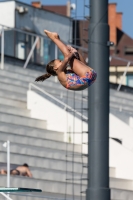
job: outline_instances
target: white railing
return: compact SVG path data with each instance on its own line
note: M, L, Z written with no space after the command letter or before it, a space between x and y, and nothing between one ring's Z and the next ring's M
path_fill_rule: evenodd
M110 61L113 59L119 60L127 63L126 67L121 78L121 80L118 86L117 91L120 91L120 89L123 83L125 77L131 64L133 64L133 61L132 61L118 57L114 56L110 56Z
M23 67L26 68L31 57L35 48L39 38L50 40L49 38L48 38L44 35L32 33L30 33L26 31L19 29L6 26L2 24L0 24L1 32L1 63L0 68L3 69L4 69L4 45L5 47L4 40L4 31L7 30L14 30L14 31L22 33L27 35L34 36L36 39L33 45L32 46L29 54ZM87 50L89 49L80 46L74 45L72 45L76 48L80 49L85 52L89 51ZM54 57L57 57L57 49L55 49L55 54L56 56ZM62 41L65 43L67 42Z
M1 69L4 69L4 28L2 26L1 33Z
M114 59L123 61L124 62L128 62L126 63L131 62L129 63L133 64L133 61L129 60L123 58L117 57L114 55L110 56L110 59Z
M4 30L12 30L22 33L32 36L36 37L36 39L34 43L28 56L24 65L24 68L26 68L31 57L33 53L33 52L38 40L38 38L47 38L48 41L50 39L45 36L46 35L42 35L26 32L28 31L24 31L20 29L14 28L9 27L2 24L0 24L1 30L1 63L0 68L3 69L4 69L4 44L5 46L4 41ZM132 61L118 57L114 55L111 55L109 58L110 62L113 59L119 60L123 61L127 63L127 65L125 69L122 77L121 78L120 84L118 86L117 91L120 91L121 86L123 83L123 81L131 64L133 64L133 61ZM73 45L74 47L82 50L86 52L88 51L88 49L80 46ZM57 57L57 48L55 54L56 56L54 57Z
M74 109L61 101L52 95L40 88L34 84L33 83L29 83L29 89L30 91L32 86L33 87L40 91L47 96L59 103L63 106L64 106L64 110L67 108L74 112L78 115L84 119L88 120L86 119L89 119L87 117L83 115L79 112Z

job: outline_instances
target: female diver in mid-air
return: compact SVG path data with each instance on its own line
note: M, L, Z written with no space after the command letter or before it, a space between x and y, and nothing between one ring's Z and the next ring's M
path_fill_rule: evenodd
M96 79L97 75L95 71L91 68L86 65L85 61L80 53L75 49L70 46L65 45L60 39L58 34L53 32L50 32L46 30L44 30L45 34L54 42L63 54L64 56L64 60L62 61L58 59L53 60L47 64L46 69L46 70L48 73L41 76L37 77L35 81L43 81L51 76L57 76L61 84L66 88L70 90L83 90L90 86ZM69 69L67 69L68 67L69 65Z

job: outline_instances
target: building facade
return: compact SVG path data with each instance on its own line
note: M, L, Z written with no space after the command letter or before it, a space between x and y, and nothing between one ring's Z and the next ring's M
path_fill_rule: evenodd
M20 59L25 60L27 56L35 41L37 35L40 36L31 61L41 64L45 64L56 57L62 57L62 55L57 49L53 43L46 37L44 33L44 29L45 29L59 33L62 40L67 43L70 39L72 28L72 23L70 17L65 16L60 14L49 11L42 8L35 7L15 0L11 1L0 1L0 25L4 25L5 38L4 43L5 41L5 55L16 57Z
M110 3L108 6L108 22L110 29L110 41L114 42L114 46L110 48L110 78L110 82L119 84L120 82L124 85L130 86L133 87L133 38L130 38L127 34L122 31L122 19L123 15L121 12L117 12L117 4L115 3ZM88 37L89 17L90 16L82 16L85 18L81 20L75 19L73 19L73 21L72 42L71 40L72 45L78 46L81 52L84 56L89 65L88 56L88 44L89 46ZM31 4L34 4L39 5L54 12L58 13L63 12L64 15L68 15L67 14L66 10L70 9L70 14L71 12L71 5L53 6L55 5L47 6L42 6L39 2L35 2ZM128 68L126 76L123 78L124 71L127 69L127 65L129 65L130 63L130 67Z

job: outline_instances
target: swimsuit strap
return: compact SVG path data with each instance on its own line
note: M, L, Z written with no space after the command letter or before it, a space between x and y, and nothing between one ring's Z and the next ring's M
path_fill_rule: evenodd
M76 74L71 70L67 70L66 73L67 74Z

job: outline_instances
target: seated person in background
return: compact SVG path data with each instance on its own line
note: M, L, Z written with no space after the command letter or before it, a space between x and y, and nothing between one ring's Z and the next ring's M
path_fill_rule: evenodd
M10 170L10 174L13 175L20 175L20 172L18 170L14 169L12 170Z
M0 174L4 175L7 174L7 171L3 169L1 169L0 172Z
M10 170L10 174L13 175L19 175L23 176L32 177L32 175L29 169L28 163L27 165L26 163L20 166L16 167L16 169ZM0 172L0 174L5 175L7 174L7 170L1 169Z
M16 167L16 170L18 170L21 176L22 175L23 176L32 177L32 175L29 169L28 163L27 165L26 163L21 166Z
M14 169L12 170L10 170L10 175L20 175L20 172L18 170ZM1 169L0 172L0 174L5 175L7 174L7 170Z

